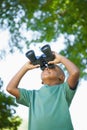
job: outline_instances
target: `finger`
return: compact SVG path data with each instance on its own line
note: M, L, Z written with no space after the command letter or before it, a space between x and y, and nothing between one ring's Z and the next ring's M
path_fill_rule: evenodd
M33 66L35 67L33 68L39 68L41 66L38 64Z
M54 61L49 61L48 64L54 64Z
M40 67L39 63L37 66L36 64L36 68L39 68Z

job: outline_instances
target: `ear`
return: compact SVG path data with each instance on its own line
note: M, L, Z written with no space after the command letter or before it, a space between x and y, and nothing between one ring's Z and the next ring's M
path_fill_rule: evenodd
M65 79L65 76L64 75L60 75L59 78L61 81L63 83Z
M43 81L40 83L44 84Z

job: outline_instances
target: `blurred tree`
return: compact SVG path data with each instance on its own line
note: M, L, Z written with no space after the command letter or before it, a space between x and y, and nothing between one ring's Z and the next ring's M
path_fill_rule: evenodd
M65 40L64 45L65 43L66 47L63 51L62 49L62 54L66 56L76 63L79 67L81 70L81 76L87 76L86 72L87 66L87 17L87 0L72 0L74 1L68 0L52 0L54 1L48 0L4 0L0 1L0 28L4 29L8 28L10 35L9 45L10 49L9 51L13 52L16 48L22 50L24 44L25 45L29 48L30 43L47 42L56 41L60 35L61 34L64 36ZM26 37L24 31L30 32L28 33L29 37ZM30 37L30 36L32 33L32 37Z
M16 105L15 100L12 96L7 96L4 92L2 88L1 90L2 85L3 87L3 82L1 78L0 77L0 130L5 130L6 129L13 130L17 130L18 127L21 123L21 119L19 118L20 117L15 115L14 117L15 112L16 112L14 108L17 107L17 103Z

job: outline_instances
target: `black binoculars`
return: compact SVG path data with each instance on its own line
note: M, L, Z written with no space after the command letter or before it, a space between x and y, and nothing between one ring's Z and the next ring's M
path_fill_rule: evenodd
M26 53L26 57L30 60L33 65L41 64L40 65L41 70L43 70L48 67L49 68L54 68L54 64L48 64L48 62L54 60L55 57L52 53L50 46L48 44L44 46L41 48L41 51L44 53L40 56L35 56L35 54L33 50L31 50Z

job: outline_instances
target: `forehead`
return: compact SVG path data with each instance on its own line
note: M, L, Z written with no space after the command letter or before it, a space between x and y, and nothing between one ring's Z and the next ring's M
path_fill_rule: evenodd
M60 73L61 72L62 73L60 68L56 66L55 69L56 72Z
M59 70L62 71L62 70L59 66L55 65L55 69L59 71Z

